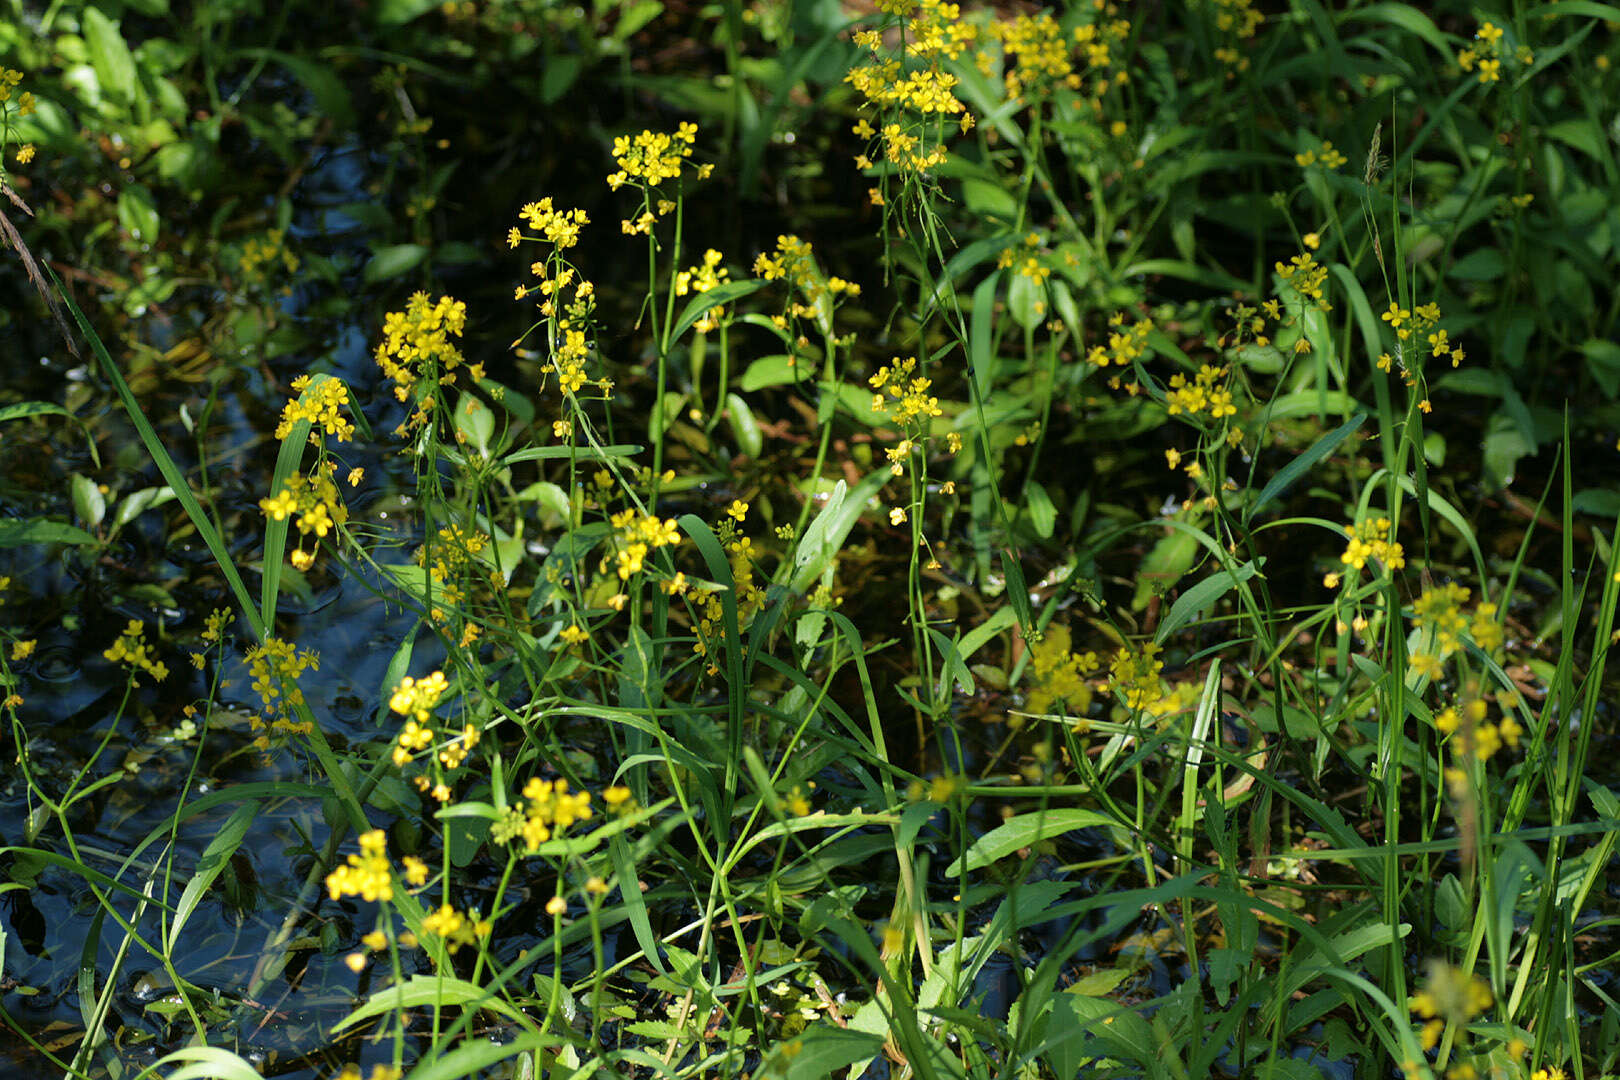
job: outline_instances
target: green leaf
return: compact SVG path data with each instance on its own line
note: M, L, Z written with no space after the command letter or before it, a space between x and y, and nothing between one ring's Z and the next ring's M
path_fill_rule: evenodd
M761 279L750 279L728 282L707 291L693 296L677 320L667 339L673 344L683 333L715 307L729 303L758 290L767 283Z
M1152 596L1166 592L1191 568L1199 547L1196 537L1189 532L1178 529L1161 538L1144 559L1137 576L1137 584L1132 603L1133 610L1140 611L1146 608Z
M851 1065L871 1058L881 1052L884 1041L882 1036L848 1028L840 1028L825 1024L815 1024L792 1039L779 1043L766 1059L760 1076L769 1080L822 1080Z
M525 1032L509 1040L494 1042L481 1039L464 1041L446 1052L421 1058L408 1075L408 1080L462 1080L467 1077L491 1074L489 1068L512 1057L566 1045L563 1037L537 1032ZM535 1075L520 1068L508 1067L497 1075Z
M1157 642L1162 643L1183 626L1197 618L1213 603L1231 589L1255 576L1259 572L1256 562L1245 563L1234 571L1223 569L1184 591L1178 598L1160 624L1155 636Z
M535 460L568 459L575 456L586 459L601 460L632 457L644 451L645 447L640 444L612 444L598 447L588 445L535 447L512 452L501 459L502 466Z
M1493 246L1476 250L1452 264L1448 272L1449 277L1462 281L1488 282L1500 278L1506 270L1506 260L1501 251Z
M0 423L13 420L42 415L60 415L75 419L74 414L62 406L42 401L27 401L0 407Z
M145 511L161 506L176 499L176 493L166 485L141 489L126 496L119 502L113 518L113 530L119 529Z
M86 6L81 17L84 36L89 58L103 93L126 107L134 102L137 84L137 73L133 57L120 32L119 24L108 18L98 7Z
M208 843L176 906L175 914L165 937L165 950L172 954L187 922L209 888L225 868L245 837L247 830L260 811L259 802L248 802L238 807Z
M1497 412L1489 420L1483 446L1483 461L1487 478L1494 490L1503 490L1512 483L1519 458L1535 453L1535 447L1524 435L1517 424L1502 412Z
M379 0L373 7L376 22L382 25L399 25L412 21L426 12L440 6L439 0Z
M1620 344L1604 339L1592 339L1581 345L1580 349L1586 358L1588 370L1603 390L1605 395L1612 400L1620 393Z
M532 1033L538 1033L533 1021L524 1013L487 988L443 974L416 974L403 983L380 990L333 1026L335 1034L373 1017L404 1010L437 1005L441 1007L470 1006L500 1014Z
M773 354L753 360L740 378L739 385L744 392L751 392L772 386L792 384L812 378L816 375L802 360L785 354Z
M248 1062L232 1051L217 1046L190 1046L178 1049L152 1064L147 1071L155 1075L163 1075L169 1080L262 1080L262 1074ZM181 1066L171 1071L157 1072L158 1068L173 1065Z
M952 876L973 871L1039 842L1080 828L1112 826L1117 823L1106 815L1092 810L1071 808L1029 813L1013 817L978 838L964 855L954 860L945 872Z
M133 239L144 246L156 243L160 230L160 218L149 191L140 184L126 186L120 193L117 202L117 212L120 224Z
M1588 118L1572 118L1555 123L1546 129L1545 134L1587 155L1601 164L1608 160L1604 136L1596 122Z
M92 529L99 527L105 518L106 500L97 483L82 474L73 473L70 482L72 502L79 519Z
M95 544L96 538L77 526L60 521L52 521L42 518L12 518L0 522L0 547L18 547L24 544Z
M1360 413L1325 435L1276 474L1249 506L1246 512L1246 520L1252 519L1255 513L1297 481L1301 476L1333 451L1365 422L1368 414Z
M1011 272L1008 290L1008 309L1020 326L1027 330L1039 324L1044 318L1047 310L1045 285L1023 274Z
M757 420L745 400L735 393L728 393L726 400L726 416L739 449L747 457L758 458L763 450L763 435Z
M540 84L540 97L543 105L552 105L565 95L575 84L585 69L585 56L568 53L551 53L546 56Z
M330 66L280 50L253 47L236 50L235 55L272 61L283 67L310 92L318 115L331 121L338 130L348 130L354 126L356 118L350 94L342 81Z
M495 414L477 395L464 393L459 396L454 412L456 432L482 456L488 458L490 451L490 442L495 432Z
M390 279L410 271L422 262L429 252L425 246L414 244L401 244L379 248L364 269L363 276L365 282L371 284Z
M843 480L838 481L826 504L807 527L795 550L790 587L796 592L805 593L835 559L845 540L864 510L868 499L875 495L890 478L888 469L884 468L865 477L853 490L849 490Z
M1419 9L1407 4L1393 3L1378 3L1346 12L1339 17L1341 24L1355 19L1386 23L1419 38L1431 47L1448 63L1453 63L1453 52L1445 37L1438 29L1432 20Z
M1025 490L1026 507L1030 515L1031 522L1037 534L1043 538L1050 538L1053 534L1056 516L1056 510L1046 489L1037 481L1031 480Z

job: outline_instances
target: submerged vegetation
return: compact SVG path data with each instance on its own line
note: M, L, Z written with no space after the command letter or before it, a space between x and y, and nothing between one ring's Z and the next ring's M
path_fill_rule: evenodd
M130 1078L790 1077L1553 1078L1620 1076L1620 728L1607 661L1620 593L1620 292L1618 8L1599 3L957 4L938 1L382 0L366 5L8 0L0 29L1 343L17 376L0 385L0 677L6 735L0 869L0 1014L15 1075Z

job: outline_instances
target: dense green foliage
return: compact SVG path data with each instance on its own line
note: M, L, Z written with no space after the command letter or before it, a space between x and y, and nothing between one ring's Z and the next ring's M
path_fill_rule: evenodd
M68 1077L1275 1077L1578 1078L1620 1075L1617 720L1606 665L1620 592L1620 456L1618 8L1582 0L1508 6L1107 2L1016 9L930 1L378 0L369 4L11 0L0 31L1 345L19 374L0 386L0 690L7 728L0 834L0 1014L27 1068Z

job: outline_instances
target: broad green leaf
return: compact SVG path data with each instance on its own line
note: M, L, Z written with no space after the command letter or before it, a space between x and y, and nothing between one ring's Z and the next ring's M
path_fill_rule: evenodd
M767 283L760 278L728 282L693 296L684 309L666 339L673 344L685 331L702 318L714 307L730 303L763 287Z
M1039 842L1080 828L1113 826L1116 822L1105 814L1085 809L1069 808L1023 814L1012 818L979 837L964 855L952 862L945 872L951 876L973 871Z
M86 5L81 16L86 48L102 92L126 107L134 102L137 84L137 73L133 57L121 34L119 24L106 16L99 8Z
M538 1033L533 1021L524 1013L510 1005L500 996L489 989L446 974L416 974L403 983L380 990L332 1026L333 1033L340 1032L370 1018L409 1009L434 1006L445 1007L468 1006L498 1013L532 1033Z
M94 544L97 538L75 525L69 525L64 521L51 521L46 518L11 518L0 522L0 547L18 547L24 544Z
M106 508L105 496L96 482L82 474L74 473L71 478L71 496L74 507L79 519L92 529L98 528L104 520Z
M822 1080L851 1065L871 1058L881 1051L884 1040L882 1036L850 1028L841 1028L826 1024L817 1024L802 1032L789 1043L779 1043L767 1057L760 1075L771 1080Z
M1338 19L1342 23L1357 20L1385 23L1419 38L1436 51L1448 63L1453 63L1453 49L1431 19L1418 8L1408 4L1396 3L1378 3L1344 12Z
M1186 590L1178 597L1159 626L1155 636L1157 642L1162 643L1183 626L1197 618L1218 599L1237 585L1250 579L1259 572L1255 562L1247 562L1233 571L1221 570Z
M792 384L813 378L816 374L804 359L784 354L774 354L754 360L744 372L739 380L739 385L744 392L750 392L772 386Z
M1021 273L1009 272L1010 278L1007 303L1008 309L1020 326L1027 330L1036 326L1045 318L1048 309L1045 285Z
M847 489L844 481L839 480L826 504L809 525L795 550L790 587L796 592L805 593L836 557L849 533L864 510L868 500L877 493L890 478L888 469L884 468L866 477L852 490Z
M191 915L241 844L249 827L260 811L259 802L247 802L237 808L207 844L176 906L175 914L165 937L165 948L171 955Z
M423 14L440 6L439 0L379 0L373 7L374 17L377 23L384 25L399 25L412 21Z
M454 413L454 422L458 434L477 451L479 455L488 458L490 451L490 446L495 430L495 414L477 395L463 392L458 398Z
M1052 537L1056 518L1056 510L1046 489L1037 481L1031 480L1025 490L1026 506L1030 515L1031 522L1037 534L1044 539Z
M515 1056L561 1047L571 1049L561 1036L535 1032L524 1032L508 1040L495 1041L472 1039L457 1044L454 1049L435 1055L425 1055L406 1076L406 1080L462 1080L467 1077L491 1075L490 1067ZM521 1068L508 1067L493 1075L530 1076ZM558 1066L566 1064L559 1059Z
M115 530L121 528L140 514L150 509L156 508L176 499L176 495L172 489L165 485L146 488L130 493L119 502L113 518L113 526Z
M0 407L0 423L32 416L45 415L58 415L74 418L74 414L62 406L42 401L27 401Z
M1136 611L1144 610L1154 595L1163 593L1172 587L1191 567L1197 555L1199 545L1196 537L1185 531L1177 529L1162 537L1144 558L1137 576L1137 584L1131 607Z
M262 1080L262 1074L238 1054L222 1047L212 1046L189 1046L180 1048L152 1064L147 1071L153 1075L163 1075L168 1080ZM167 1071L167 1066L179 1065L172 1071Z
M599 447L587 445L537 447L516 451L501 458L501 464L508 465L528 461L566 459L576 456L583 459L602 460L632 457L644 451L645 447L640 444L612 444Z
M399 276L415 268L427 257L428 249L422 245L412 244L400 244L379 248L364 268L363 277L366 283L373 284Z
M342 131L354 127L355 113L350 95L344 83L330 66L290 53L274 49L251 47L236 50L235 55L250 58L270 60L282 66L310 92L317 114Z
M1320 439L1281 470L1272 478L1248 507L1245 517L1250 520L1258 511L1284 491L1316 464L1332 452L1365 422L1368 414L1360 413Z
M155 245L160 231L160 218L149 191L141 185L135 184L124 187L120 192L117 203L117 212L120 224L134 240L143 245Z
M726 416L739 450L747 457L758 458L763 450L763 435L757 420L747 402L735 393L729 393L726 399Z

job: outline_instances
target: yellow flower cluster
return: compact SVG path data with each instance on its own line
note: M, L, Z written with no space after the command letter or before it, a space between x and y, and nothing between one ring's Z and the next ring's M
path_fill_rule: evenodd
M288 273L296 272L300 264L298 257L286 246L283 230L275 229L265 233L263 237L251 237L244 241L239 258L239 270L246 282L262 284L268 280L271 265L279 261Z
M1252 0L1215 0L1216 17L1215 22L1217 30L1241 39L1252 38L1260 25L1264 22L1264 15L1252 7Z
M554 209L551 197L546 197L539 201L526 204L520 209L519 216L531 229L560 250L576 246L582 226L590 222L584 209L560 210ZM519 241L525 238L515 226L508 234L509 247L516 247Z
M1110 665L1110 691L1121 704L1132 710L1148 710L1165 695L1160 677L1164 664L1156 658L1161 648L1156 643L1148 642L1138 651L1126 646L1121 647Z
M132 619L128 623L125 630L103 654L106 659L114 663L120 663L129 668L132 674L143 671L159 682L166 679L168 672L166 664L156 659L153 652L144 639L144 627L141 621Z
M1347 163L1348 158L1328 141L1324 141L1318 148L1294 154L1296 164L1303 168L1319 165L1329 170L1335 170Z
M770 253L760 252L753 264L753 274L766 281L785 280L799 292L803 300L790 302L783 314L772 319L779 329L786 329L790 319L817 319L841 297L857 297L862 292L859 285L838 277L823 277L815 259L811 243L791 234L778 235L774 250Z
M1279 279L1289 285L1301 298L1312 301L1317 309L1325 313L1331 310L1331 305L1325 300L1323 287L1327 276L1327 268L1315 262L1313 255L1307 252L1292 257L1287 264L1279 261L1274 264L1274 269Z
M1501 59L1505 52L1503 46L1503 29L1489 21L1482 23L1476 32L1473 46L1460 51L1457 58L1459 65L1464 72L1477 72L1478 82L1483 85L1499 82L1501 78ZM1534 62L1534 54L1528 47L1521 45L1513 54L1519 66L1528 67Z
M872 117L863 116L854 131L870 141L877 133L871 119L888 118L882 126L882 157L904 172L924 173L944 162L946 154L938 123L943 117L956 115L961 132L971 129L975 119L955 94L958 78L944 69L944 61L956 59L978 37L975 24L961 19L959 5L941 0L922 0L918 3L891 5L902 19L902 55L890 56L883 35L871 28L857 32L853 41L873 58L853 68L844 78L863 96L862 110L870 110ZM866 153L856 157L857 167L868 168L872 163Z
M250 722L257 735L253 745L259 750L269 750L273 739L282 739L290 735L310 733L311 724L292 720L293 710L302 705L304 699L298 680L306 670L319 670L319 655L311 650L300 650L291 642L270 636L264 642L249 649L246 655L253 689L259 696L264 710L270 717L268 728L261 717L254 715Z
M647 556L654 550L680 543L680 535L675 519L660 519L654 515L644 515L631 508L612 515L610 522L617 533L615 538L617 575L623 581L642 571ZM609 563L605 557L599 569L606 573Z
M347 855L346 864L336 868L327 875L325 882L330 898L335 901L345 896L358 896L367 902L386 902L392 900L394 881L391 864L386 853L386 836L382 829L372 829L359 836L360 853Z
M423 917L422 926L425 932L443 938L446 943L448 953L452 955L463 945L472 945L492 932L492 921L481 917L476 910L462 913L446 903Z
M34 113L37 103L35 96L30 92L24 91L19 94L17 89L25 75L19 70L0 67L0 119L10 135L11 121ZM34 153L33 145L24 145L18 149L16 156L19 163L25 164L32 160Z
M1440 961L1430 963L1423 988L1409 998L1409 1010L1424 1023L1420 1036L1423 1049L1430 1050L1436 1046L1447 1023L1462 1027L1491 1007L1493 996L1488 984L1478 976Z
M930 379L913 375L917 362L915 357L895 357L867 380L875 392L871 404L872 412L884 415L898 425L907 428L943 414L937 398L928 394L932 384Z
M279 440L287 438L298 421L308 421L314 429L318 429L342 442L352 438L356 426L342 414L350 399L345 382L333 377L324 378L310 395L302 393L313 383L313 376L303 374L294 379L290 387L301 396L289 400L284 409L274 437ZM312 442L318 441L316 431L312 430L309 436Z
M1229 368L1203 364L1190 382L1182 372L1170 377L1167 398L1167 413L1172 416L1184 413L1193 416L1204 414L1217 421L1236 414L1236 409L1232 393L1223 383L1230 372Z
M712 248L705 251L701 265L694 266L677 274L675 286L676 295L685 296L692 292L706 293L729 280L729 271L722 265L723 257L721 252ZM719 319L725 308L721 305L710 309L693 325L695 330L706 333L718 329Z
M397 1066L379 1063L373 1065L369 1074L363 1076L358 1065L350 1063L343 1066L339 1073L333 1076L331 1080L400 1080L403 1074L403 1069Z
M908 76L903 75L902 62L897 59L887 59L853 69L845 78L877 108L911 108L923 113L958 114L965 112L965 106L953 93L958 81L956 76L936 68L920 69ZM856 35L856 43L881 49L881 39L872 31L864 31Z
M448 683L442 671L435 671L419 680L407 676L402 679L390 697L389 704L391 710L419 724L428 724L432 712L448 689Z
M1449 706L1434 716L1436 729L1446 737L1460 731L1461 735L1455 745L1455 752L1460 759L1475 758L1486 761L1505 745L1516 748L1523 733L1523 727L1510 715L1504 715L1498 723L1488 722L1488 704L1483 698L1474 698L1467 701L1460 710L1454 706Z
M646 130L635 136L620 136L615 139L612 152L619 169L606 178L613 191L634 179L649 187L680 177L685 160L691 157L697 132L697 125L683 121L674 135ZM699 170L700 178L707 175L707 167Z
M1393 525L1388 517L1379 517L1345 526L1348 543L1340 558L1341 563L1357 572L1364 568L1369 558L1376 558L1391 572L1404 568L1404 549L1400 543L1393 541ZM1329 588L1337 586L1337 575L1330 575L1335 579L1328 584Z
M427 569L437 595L430 614L435 622L444 622L447 618L446 610L438 605L457 605L466 598L464 584L473 563L489 545L489 536L475 530L468 530L456 523L439 529L436 536L413 552L413 563Z
M375 359L385 375L396 382L395 395L401 403L409 399L411 388L420 380L430 384L454 381L453 372L465 359L451 339L462 336L466 319L465 304L446 295L432 302L424 291L411 296L406 311L386 314L384 324L384 339L376 348Z
M1100 660L1094 652L1076 653L1072 651L1071 633L1066 625L1055 623L1048 626L1042 639L1031 648L1031 662L1035 683L1026 696L1026 710L1036 713L1051 713L1060 704L1073 714L1083 717L1089 711L1094 691L1086 680L1100 670Z
M726 541L732 578L732 590L735 601L740 632L746 634L752 617L764 607L766 593L755 581L752 540L743 536ZM698 655L708 657L722 650L725 637L724 606L717 592L708 590L696 600L699 616L693 650ZM686 587L685 579L678 574L674 582L665 583L665 591L673 593ZM722 538L735 536L734 530L728 530L729 522L722 522ZM711 675L718 674L720 668L711 662L705 670Z
M1451 582L1424 590L1412 603L1412 620L1419 629L1432 636L1434 666L1461 648L1465 633L1482 651L1493 652L1503 644L1503 630L1497 619L1497 604L1482 601L1469 615L1463 608L1472 594L1467 587ZM1423 654L1413 653L1413 667L1418 665L1417 657Z
M575 822L590 819L594 813L591 805L591 794L587 791L570 793L567 779L550 780L531 778L522 789L522 801L510 807L505 817L492 825L491 836L497 843L508 844L521 837L527 851L532 854L544 843L554 836L560 836Z
M1144 319L1123 330L1124 312L1118 312L1110 318L1111 331L1106 346L1100 345L1092 346L1087 355L1087 361L1101 368L1106 368L1111 363L1121 367L1127 367L1146 353L1147 340L1156 327L1152 319Z
M327 460L309 475L295 474L287 478L285 485L277 495L260 500L261 511L276 522L293 518L300 535L300 543L288 556L296 569L306 570L314 563L314 552L304 550L303 540L312 535L323 540L335 525L342 525L348 520L348 512L339 495L339 489L331 477L336 465Z

